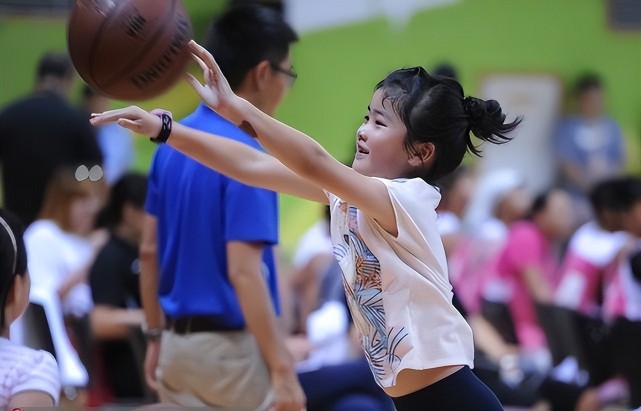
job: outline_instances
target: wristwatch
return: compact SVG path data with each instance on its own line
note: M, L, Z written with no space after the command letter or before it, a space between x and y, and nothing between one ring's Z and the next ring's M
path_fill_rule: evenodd
M147 341L159 341L162 335L162 333L164 329L161 327L157 327L149 328L145 322L144 321L141 325L141 330L144 336Z

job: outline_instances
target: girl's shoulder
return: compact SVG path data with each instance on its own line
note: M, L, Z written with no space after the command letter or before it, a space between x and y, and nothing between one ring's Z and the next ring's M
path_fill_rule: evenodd
M401 202L415 202L420 203L426 206L430 204L435 208L441 198L441 195L439 190L422 179L418 178L414 178L410 179L395 179L391 180L385 179L379 179L384 182L388 188L388 191Z
M60 376L57 363L52 354L43 350L39 350L17 344L4 338L0 338L0 363L4 366L0 367L0 378L3 382L3 388L9 396L18 392L39 391L46 393L53 399L54 404L58 403L61 387Z
M26 373L30 373L37 370L48 370L57 373L57 364L55 359L52 354L46 351L32 348L26 346L20 345L5 338L0 338L0 363L10 365L5 369L18 369L22 370Z
M429 208L435 209L440 201L441 197L440 191L435 187L431 185L419 178L405 179L407 178L389 179L378 177L371 177L384 183L387 188L390 197L393 203L414 205L422 209ZM325 191L331 204L342 204L342 199L331 192Z
M4 338L0 340L0 362L4 365L2 369L17 378L27 378L26 376L37 374L41 374L58 375L58 365L53 355L46 351L32 348L17 344Z

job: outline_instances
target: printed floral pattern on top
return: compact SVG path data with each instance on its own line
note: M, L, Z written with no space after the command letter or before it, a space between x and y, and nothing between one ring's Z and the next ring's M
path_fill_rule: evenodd
M402 358L411 348L408 341L404 341L409 334L404 327L387 327L382 294L382 287L380 263L363 241L359 233L357 219L357 209L353 207L348 207L347 203L340 202L339 206L345 217L341 229L343 239L342 243L334 245L334 252L342 269L344 286L350 310L356 327L360 333L363 347L375 377L379 382L394 374L400 363Z

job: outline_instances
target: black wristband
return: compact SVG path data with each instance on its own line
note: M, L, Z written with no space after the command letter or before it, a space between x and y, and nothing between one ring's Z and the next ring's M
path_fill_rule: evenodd
M172 127L172 120L171 116L165 113L161 113L163 114L158 114L162 121L162 125L159 134L155 137L150 137L150 141L151 141L157 144L164 143L167 141L171 133Z

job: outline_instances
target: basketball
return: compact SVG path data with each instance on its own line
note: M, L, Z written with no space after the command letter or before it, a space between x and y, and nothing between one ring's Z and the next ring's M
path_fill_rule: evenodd
M129 101L144 100L158 96L173 86L182 75L190 58L190 52L187 45L193 36L191 21L180 0L76 0L72 8L67 25L67 39L69 55L78 73L84 81L98 92L113 99Z

